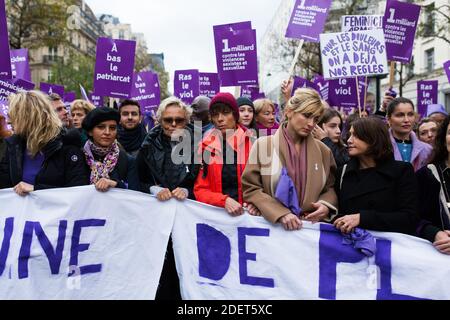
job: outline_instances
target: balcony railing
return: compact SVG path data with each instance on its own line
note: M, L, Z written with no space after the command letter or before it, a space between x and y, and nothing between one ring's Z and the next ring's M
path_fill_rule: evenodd
M49 55L45 55L41 58L44 60L42 60L44 64L51 64L62 61L63 58L59 56Z

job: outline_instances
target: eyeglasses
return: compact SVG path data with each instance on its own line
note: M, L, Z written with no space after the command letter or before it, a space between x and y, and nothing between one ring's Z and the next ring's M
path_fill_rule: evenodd
M164 124L168 125L172 125L174 122L177 125L181 125L185 123L186 121L186 119L184 118L163 118L162 120Z

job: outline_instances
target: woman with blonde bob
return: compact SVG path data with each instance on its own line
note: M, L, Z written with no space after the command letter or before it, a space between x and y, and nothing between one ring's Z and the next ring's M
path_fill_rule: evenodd
M13 187L15 192L22 197L36 190L78 186L90 184L84 163L84 159L81 149L80 136L75 130L63 131L63 126L61 122L46 96L39 91L31 91L18 93L9 97L9 118L15 134L7 140L7 148L5 156L0 164L0 189Z
M287 231L298 230L302 227L302 220L313 222L331 221L332 215L336 211L337 199L333 186L336 166L331 150L324 144L313 137L312 132L325 111L325 103L316 91L306 88L301 88L296 91L294 95L288 102L285 109L286 119L274 136L260 138L251 150L250 157L242 178L244 197L245 202L255 204L263 216L272 223L281 223Z
M273 135L279 128L279 124L276 121L276 111L274 103L268 99L259 99L254 101L256 124L256 128L259 136Z
M90 102L83 100L79 100L72 101L71 108L71 115L73 120L73 124L74 128L78 129L81 135L82 142L83 146L87 141L88 137L87 133L83 130L82 125L83 121L88 114L95 109L95 106L90 103Z

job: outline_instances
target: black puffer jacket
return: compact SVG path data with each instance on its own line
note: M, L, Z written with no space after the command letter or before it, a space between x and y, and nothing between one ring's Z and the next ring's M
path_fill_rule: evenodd
M178 187L185 188L189 191L189 198L193 200L193 186L199 170L199 165L194 164L194 158L197 150L194 146L194 135L191 129L187 128L191 136L190 147L190 155L185 156L178 150L181 145L176 146L176 155L182 155L185 160L180 164L176 164L171 161L172 146L170 140L164 136L163 130L159 125L152 130L148 134L137 157L137 166L140 182L141 192L149 193L149 187L157 185L166 188L172 191Z
M72 130L68 131L63 131L60 135L45 146L42 151L44 155L44 161L42 166L36 177L34 188L36 190L80 186L89 184L88 172L87 172L83 153L80 148L81 144L80 135L77 130ZM0 189L13 187L22 181L23 173L23 156L26 149L26 142L20 137L15 135L7 140L7 148L5 156L0 163Z

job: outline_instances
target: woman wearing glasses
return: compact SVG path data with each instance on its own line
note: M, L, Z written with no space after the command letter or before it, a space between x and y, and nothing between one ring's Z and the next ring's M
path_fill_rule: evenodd
M150 131L144 141L137 158L137 163L138 171L142 192L154 194L160 201L166 201L172 198L179 200L194 199L193 187L198 169L194 163L194 135L192 130L188 126L192 112L190 108L184 104L181 100L175 97L169 97L161 103L157 112L157 119L160 124Z
M142 192L154 194L160 201L167 201L173 198L180 201L190 198L194 199L193 187L198 169L194 162L194 134L188 126L192 112L181 100L175 97L169 97L162 102L157 112L157 119L160 124L149 132L137 156L138 173ZM167 247L166 256L155 300L181 300L178 275L176 270L173 249L172 240L170 239Z

